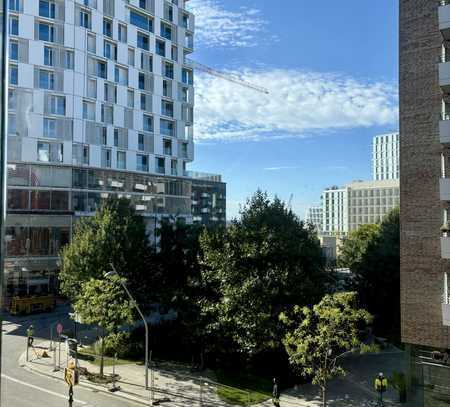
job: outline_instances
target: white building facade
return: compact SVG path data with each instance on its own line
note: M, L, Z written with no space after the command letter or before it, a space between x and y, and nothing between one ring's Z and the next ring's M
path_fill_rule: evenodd
M150 225L156 225L158 217L176 215L191 220L191 180L187 177L186 164L194 160L193 131L193 108L194 104L193 69L186 61L186 56L193 52L194 17L185 7L188 0L14 0L10 3L9 36L8 194L8 216L6 234L6 250L7 290L11 295L39 293L51 286L59 248L70 239L73 222L79 217L92 214L104 198L111 196L128 197Z
M374 180L399 180L399 133L391 133L373 137L372 159L373 175Z
M314 226L314 227L318 233L322 233L323 215L323 210L322 206L316 205L318 206L312 206L307 209L305 218L306 222Z
M323 215L322 228L322 233L325 235L337 236L344 235L348 232L348 196L346 188L338 188L336 185L323 191L321 199L322 199L322 211Z

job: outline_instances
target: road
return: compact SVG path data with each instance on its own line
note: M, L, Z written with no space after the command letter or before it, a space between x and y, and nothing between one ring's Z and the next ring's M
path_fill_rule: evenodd
M1 395L1 407L57 407L68 406L67 396L68 388L64 382L27 371L18 365L18 359L25 349L26 343L26 328L32 323L35 330L36 341L39 342L43 338L48 338L49 332L49 324L60 319L67 320L64 313L44 314L26 318L8 318L3 324ZM74 391L74 407L82 406L87 407L134 407L142 405L113 396L77 386Z

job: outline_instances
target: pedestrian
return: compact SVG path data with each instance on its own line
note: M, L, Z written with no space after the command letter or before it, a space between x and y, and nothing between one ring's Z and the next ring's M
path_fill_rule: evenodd
M277 379L275 378L273 378L273 382L272 401L275 407L280 407L280 394Z
M378 393L379 395L379 405L384 406L383 397L383 393L387 391L388 383L387 379L385 378L383 373L381 371L376 378L375 381L375 389Z
M34 330L33 325L30 325L28 329L27 330L28 346L31 347L33 346L34 338Z

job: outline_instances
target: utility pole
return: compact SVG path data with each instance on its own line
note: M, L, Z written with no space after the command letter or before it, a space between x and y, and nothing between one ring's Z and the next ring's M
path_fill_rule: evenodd
M7 183L7 122L8 116L7 112L8 100L8 43L7 39L8 33L8 0L0 0L0 8L2 29L1 36L1 45L0 68L1 81L0 90L0 110L1 114L0 127L0 240L1 244L0 253L0 333L3 322L4 296L4 261L6 245L5 240L6 207L7 203L6 199ZM0 355L2 351L2 335L0 335ZM0 378L1 376L1 359L0 361ZM1 379L0 381L0 395L1 393Z

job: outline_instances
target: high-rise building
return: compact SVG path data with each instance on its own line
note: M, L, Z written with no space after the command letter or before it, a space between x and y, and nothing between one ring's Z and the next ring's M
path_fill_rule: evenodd
M192 219L194 224L200 224L209 227L214 228L218 226L226 227L226 184L222 180L221 175L193 172L189 171L188 174L192 179Z
M401 206L400 214L401 228L401 322L402 340L407 346L410 357L411 389L411 406L446 406L450 397L450 371L449 367L450 331L450 312L448 282L446 275L450 270L450 237L447 223L450 198L449 156L450 137L449 102L450 86L450 1L436 1L400 0L400 162Z
M41 0L37 1L10 0L9 33L9 75L8 160L9 164L8 215L6 234L6 283L8 295L42 293L54 287L58 253L61 246L69 241L73 224L78 218L92 214L104 198L111 196L128 197L143 216L151 229L160 217L178 215L192 222L191 193L192 180L187 177L185 165L193 160L193 104L194 100L193 69L186 61L186 56L193 52L194 17L185 7L188 0Z
M322 194L323 224L322 234L326 235L339 236L344 236L357 229L362 225L379 223L393 209L399 205L399 180L384 180L382 181L356 181L348 184L341 188L333 187L325 190Z
M378 135L373 138L372 154L373 180L392 180L399 179L399 133L391 133L389 134Z
M346 186L348 195L348 231L351 232L358 229L360 225L380 223L387 214L394 208L399 206L399 181L395 179L390 180L376 181L360 181L351 183Z
M318 233L322 233L323 215L323 210L322 206L312 206L307 209L305 218L306 222L314 226L314 227Z
M348 195L346 187L341 188L334 186L323 191L321 199L322 199L322 214L323 218L322 225L322 233L325 235L331 235L338 236L347 234L348 230Z

